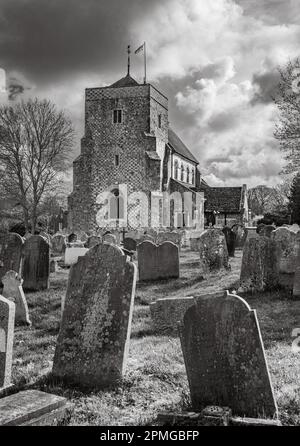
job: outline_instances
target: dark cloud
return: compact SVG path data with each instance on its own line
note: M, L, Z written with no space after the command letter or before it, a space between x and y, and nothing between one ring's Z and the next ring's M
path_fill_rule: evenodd
M243 9L245 14L254 17L263 21L269 24L298 24L300 16L300 9L299 0L235 0Z
M137 45L142 42L130 42L130 26L132 22L147 13L159 0L130 0L130 2L117 0L102 1L93 0L0 0L0 65L8 71L15 70L19 71L35 83L46 83L56 78L69 76L81 72L98 72L104 75L126 67L126 49L128 42Z
M280 79L280 75L277 69L267 72L259 73L254 73L252 79L252 83L255 88L255 93L251 104L261 103L265 103L266 104L272 102L278 88L279 81Z

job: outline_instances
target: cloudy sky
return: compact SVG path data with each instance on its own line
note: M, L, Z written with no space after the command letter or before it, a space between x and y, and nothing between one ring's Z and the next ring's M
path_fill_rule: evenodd
M0 66L6 71L9 82L15 86L15 93L50 98L72 116L77 133L77 144L74 150L74 159L79 150L79 141L83 131L84 88L107 85L126 74L126 46L131 43L133 51L146 39L148 55L148 79L169 97L171 124L197 157L202 171L210 185L277 184L283 161L273 134L276 112L271 97L278 80L277 67L300 54L300 0L0 0ZM132 57L132 76L141 81L143 74L142 55Z

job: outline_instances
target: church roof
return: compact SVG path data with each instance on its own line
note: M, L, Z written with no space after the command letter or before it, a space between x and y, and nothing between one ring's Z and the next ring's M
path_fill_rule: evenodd
M168 143L175 152L191 161L198 164L199 163L197 159L195 157L185 145L182 141L177 135L171 128L169 128L168 133Z
M126 76L117 81L111 85L109 86L114 88L127 87L136 86L140 85L139 83L128 74Z
M243 187L202 187L202 191L204 191L204 196L206 200L205 205L205 210L209 212L215 211L224 212L228 212L239 213L243 207Z

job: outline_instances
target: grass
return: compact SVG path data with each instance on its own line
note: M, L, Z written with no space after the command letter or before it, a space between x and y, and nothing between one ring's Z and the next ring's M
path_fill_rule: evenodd
M152 328L149 307L149 303L163 297L190 296L237 288L241 262L241 251L231 261L231 270L214 273L204 280L199 274L198 259L197 253L182 250L181 255L181 279L137 285L130 349L126 372L122 383L116 388L94 393L85 394L77 389L69 388L48 379L51 370L57 335L59 330L61 297L65 294L68 275L68 270L62 270L51 275L51 287L48 291L26 294L32 323L32 328L16 327L14 345L13 372L12 378L18 389L35 388L64 396L73 402L73 410L63 423L73 425L154 425L158 412L166 410L179 411L190 407L189 391L179 339L175 337L165 337L156 335ZM252 308L256 309L266 350L266 354L282 423L289 425L300 425L300 370L298 366L299 354L292 352L292 330L300 326L300 302L290 300L289 294L283 290L277 292L252 295L243 295Z

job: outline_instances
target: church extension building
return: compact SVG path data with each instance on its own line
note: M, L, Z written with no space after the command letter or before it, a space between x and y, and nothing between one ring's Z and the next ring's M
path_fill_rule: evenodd
M123 78L108 87L92 88L86 89L85 104L85 133L81 145L81 153L73 164L73 191L69 198L69 226L72 231L83 231L92 233L104 228L119 227L133 228L142 227L184 227L198 229L204 229L204 195L200 188L201 183L197 160L176 134L169 126L168 113L168 99L151 84L139 84L128 74ZM171 204L167 208L163 199L164 193L178 193L183 197L182 203L171 200ZM141 192L148 198L149 208L143 207L143 200L138 198ZM167 212L169 215L168 224L164 220ZM189 192L189 199L185 201L185 192ZM105 198L108 191L109 197Z

